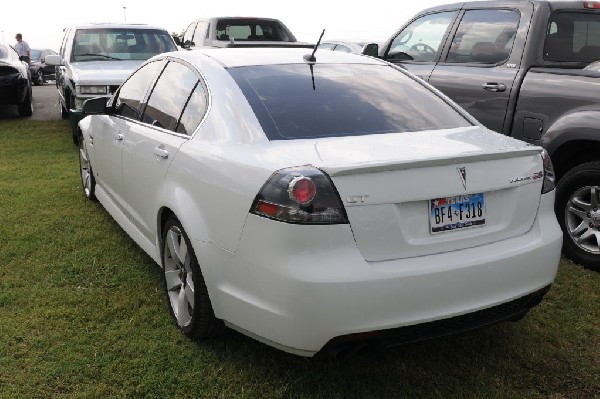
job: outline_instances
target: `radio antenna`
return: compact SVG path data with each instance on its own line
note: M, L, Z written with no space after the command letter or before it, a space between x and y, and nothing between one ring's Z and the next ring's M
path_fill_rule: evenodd
M312 53L311 55L307 54L303 57L305 61L313 63L316 62L316 57L314 56L321 42L321 40L325 32L325 30L324 28L316 44Z

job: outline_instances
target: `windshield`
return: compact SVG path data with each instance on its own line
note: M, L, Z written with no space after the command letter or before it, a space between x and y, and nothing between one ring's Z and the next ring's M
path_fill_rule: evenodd
M73 46L71 58L72 61L124 60L146 60L157 54L170 51L175 51L176 47L171 37L168 32L161 30L143 29L106 28L102 29L83 29L76 31Z
M32 51L31 49L31 53L30 57L31 61L36 61L40 59L41 54L41 50L37 50L33 49Z
M470 122L451 106L427 88L393 67L384 65L334 64L315 65L303 64L286 65L254 66L233 68L229 71L246 97L268 138L272 140L317 138L420 131L471 126Z

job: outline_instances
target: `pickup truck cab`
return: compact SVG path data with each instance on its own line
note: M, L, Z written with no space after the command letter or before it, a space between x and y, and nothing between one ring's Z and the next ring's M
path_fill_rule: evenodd
M45 60L46 64L56 66L56 84L58 91L62 119L70 119L74 142L78 141L77 124L82 117L83 102L90 98L103 96L108 97L121 85L126 78L146 60L157 54L177 50L177 46L168 31L160 27L138 24L110 24L104 23L73 26L65 29L58 55L48 55Z
M367 46L367 51L374 51L380 58L402 66L442 91L490 129L545 147L552 159L558 183L555 209L564 234L563 253L576 262L593 269L600 270L600 70L585 67L600 59L600 1L579 1L507 0L466 2L439 6L422 11L404 25L380 48L373 44Z
M280 20L269 18L245 17L214 17L203 19L198 19L192 22L185 31L179 44L185 49L190 49L196 47L299 47L311 48L315 45L298 41L292 33Z

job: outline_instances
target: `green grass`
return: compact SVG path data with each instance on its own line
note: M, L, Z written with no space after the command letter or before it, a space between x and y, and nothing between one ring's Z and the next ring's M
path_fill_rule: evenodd
M193 342L185 338L171 322L163 296L160 269L124 233L99 204L84 200L79 180L77 150L72 144L67 121L0 121L0 398L231 398L553 398L600 398L600 276L562 260L557 281L543 302L518 323L503 324L471 334L446 338L425 344L407 346L389 352L356 357L333 363L322 358L307 359L280 352L234 332L207 342Z

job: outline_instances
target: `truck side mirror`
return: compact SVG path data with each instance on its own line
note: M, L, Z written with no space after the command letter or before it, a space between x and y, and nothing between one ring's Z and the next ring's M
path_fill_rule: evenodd
M364 46L362 50L362 54L374 57L378 57L379 51L379 47L377 43L369 43Z
M64 65L64 61L62 59L60 55L47 55L45 58L45 63L50 66L59 66Z

